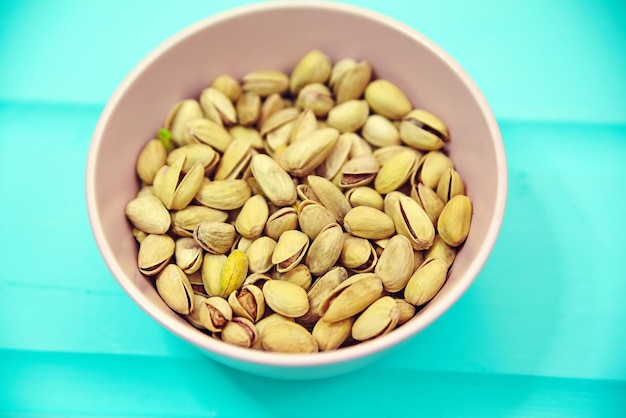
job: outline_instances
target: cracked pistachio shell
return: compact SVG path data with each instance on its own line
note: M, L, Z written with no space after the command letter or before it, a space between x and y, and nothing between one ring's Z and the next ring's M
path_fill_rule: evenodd
M227 180L203 181L195 197L196 201L205 206L219 210L230 210L237 209L243 206L247 200L251 197L251 191L246 181L239 179L229 179Z
M198 143L192 143L173 150L170 153L167 157L166 162L169 166L173 165L176 160L180 158L185 157L184 163L182 168L182 172L188 172L196 163L200 163L204 168L205 173L211 172L217 165L220 159L219 155L211 146Z
M233 139L242 138L248 139L251 143L251 147L258 150L262 150L264 146L264 142L258 130L252 128L239 125L234 126L229 128L228 132Z
M412 275L404 291L404 296L407 301L415 306L420 306L430 301L439 291L443 285L447 276L448 266L446 262L440 259L435 258L431 258L425 260L419 268Z
M211 84L211 88L212 87L220 91L229 98L231 102L235 102L239 97L242 93L242 89L239 83L236 79L229 75L221 75L216 77Z
M272 276L271 278L268 274L260 273L252 273L245 279L243 285L254 285L262 289L264 285L268 280L272 280Z
M257 124L258 128L260 129L268 118L275 113L285 108L285 103L283 99L280 94L274 93L265 98L261 106L259 118Z
M251 140L247 138L237 138L232 141L224 152L214 175L214 180L218 180L233 179L239 177L244 172L251 160Z
M400 125L400 137L404 143L416 149L427 151L437 150L443 148L450 139L448 129L444 123L433 114L421 109L416 109L404 116Z
M157 139L152 139L143 147L138 157L136 164L136 170L139 177L144 183L151 185L153 182L157 172L166 162L167 154L167 150L161 141Z
M250 239L258 238L262 234L269 215L269 211L267 203L264 197L260 195L256 195L248 199L237 216L235 224L236 231L244 237Z
M240 95L236 102L236 110L239 123L244 126L249 127L257 123L260 115L261 105L261 98L256 92L245 92Z
M395 300L396 304L396 307L398 311L398 325L401 325L407 322L415 316L416 310L414 306L405 300L396 298Z
M250 91L256 93L263 98L274 94L281 94L287 91L289 84L289 79L287 75L282 72L275 70L255 70L244 75L242 79L244 91Z
M354 323L354 318L350 317L340 321L332 322L327 322L322 319L316 322L315 326L313 327L312 334L316 340L321 351L330 351L339 348L350 335L353 323Z
M159 198L148 195L143 195L132 200L125 206L125 215L136 228L148 234L164 234L169 230L171 222L170 214Z
M389 209L388 213L393 221L397 234L402 235L408 238L414 250L421 250L431 248L435 234L435 228L430 218L421 206L414 200L404 194L400 194L397 200Z
M221 336L222 341L245 348L249 348L253 346L257 338L257 332L254 324L248 319L241 317L234 317L231 321L227 322L222 331Z
M286 206L295 203L297 196L296 186L293 180L285 170L275 161L269 156L262 154L256 154L251 161L251 167L252 173L263 193L271 202L277 206Z
M328 295L344 281L348 278L348 273L344 267L334 267L315 281L308 291L307 295L309 302L309 310L302 316L298 318L298 322L307 325L311 325L320 319L322 314L320 310L321 304Z
M303 57L300 60L296 65L291 75L290 82L290 89L293 94L297 94L305 85L313 83L320 83L324 84L330 77L332 69L332 65L328 56L319 50L312 50Z
M343 246L344 235L341 226L337 222L324 227L319 233L313 241L310 246L305 259L305 263L309 268L311 274L318 276L326 272L335 265L341 254Z
M349 134L340 134L332 151L316 169L316 174L329 180L333 179L336 175L341 174L341 169L348 159L352 142Z
M188 143L185 131L189 122L202 118L203 114L200 104L196 100L190 99L177 102L173 107L164 122L163 128L169 130L173 141L176 145L180 146Z
M363 311L381 296L383 291L383 285L380 277L373 273L362 273L351 276L340 284L327 295L320 305L320 312L324 320L328 322L336 322L356 315Z
M450 267L454 261L456 256L457 249L448 245L441 237L440 235L436 235L432 246L428 249L424 255L424 259L433 258L437 258L443 260Z
M225 222L229 216L226 212L204 206L194 205L190 205L179 211L173 211L171 214L171 223L173 231L179 236L184 237L192 237L195 229L200 222L204 221Z
M379 171L374 182L375 189L381 194L387 194L402 187L413 174L417 166L417 160L416 155L413 151L405 150L398 153L384 164Z
M436 192L421 183L411 188L411 197L419 203L421 207L425 210L432 222L436 224L442 210L445 204L441 199Z
M349 135L351 142L351 146L349 154L350 159L358 157L364 155L370 155L374 153L371 146L368 142L358 135L352 132L350 133L346 133L342 135Z
M298 216L296 210L291 207L284 207L271 214L269 217L265 227L265 232L267 236L277 241L281 235L286 231L296 229L298 225Z
M413 185L414 185L420 182L434 190L436 189L441 177L446 170L450 168L454 168L454 164L448 156L439 151L430 151L422 157L418 164L418 167L413 178Z
M320 200L315 193L310 185L305 183L301 183L296 186L298 196L301 200L301 204L306 201L313 201L321 204Z
M400 120L412 110L412 106L406 95L394 84L387 80L379 79L370 83L365 90L365 98L370 107L374 112L393 120Z
M313 172L332 152L339 138L339 133L336 129L330 128L323 128L313 132L301 140L293 143L288 146L282 154L280 160L280 164L287 172L296 177L304 177Z
M294 107L290 107L288 108L284 108L272 114L265 120L263 124L260 128L260 135L265 136L296 120L300 114L300 110Z
M445 170L440 179L436 189L437 194L445 204L446 203L455 196L460 195L464 195L465 191L463 183L461 178L458 172L454 168L450 168Z
M259 287L252 285L244 285L240 291L235 290L228 296L228 302L232 309L235 315L245 318L253 322L259 321L263 316L265 312L265 302L263 292Z
M205 114L210 117L210 119L219 124L233 125L237 123L237 116L235 108L232 101L223 93L219 90L212 87L208 87L201 92L200 99L200 104Z
M224 254L230 250L233 244L235 237L235 229L231 224L223 222L203 221L199 223L194 231L193 237L200 247L212 254Z
M301 287L293 283L281 280L269 280L264 285L262 290L265 298L265 303L275 312L287 317L297 318L305 314L309 308L309 303L306 291Z
M384 296L373 303L357 318L352 327L352 336L355 340L364 341L381 336L389 332L395 328L399 319L399 314L396 302L391 296Z
M326 116L335 104L332 93L324 84L318 83L312 83L303 87L298 94L296 102L296 106L302 109L311 109L317 118Z
M379 210L366 206L358 206L350 210L346 215L344 219L343 225L347 232L355 236L368 239L382 239L390 236L395 233L394 222L390 216Z
M370 187L361 186L349 189L346 193L346 196L349 202L352 207L363 206L368 206L379 210L383 210L383 197L377 191Z
M298 207L298 220L301 231L305 233L312 241L316 237L323 228L336 222L335 217L323 205L311 200L303 200Z
M403 289L410 278L414 270L414 251L408 239L401 235L394 235L389 241L382 252L379 258L374 271L381 279L385 290L392 293L397 292Z
M155 193L161 200L166 208L173 210L180 210L188 206L198 192L202 184L205 177L204 167L198 161L188 172L184 173L182 169L186 160L186 156L182 156L172 164L164 175L162 182L161 187L155 187Z
M265 351L271 352L294 353L314 353L318 351L317 343L315 339L307 329L296 323L283 321L279 321L268 325L264 328L262 341L262 345Z
M306 291L310 288L312 281L312 276L310 272L308 267L304 264L299 264L291 270L285 273L280 275L279 279L285 281L295 284L301 287Z
M202 249L193 238L179 238L175 243L175 259L176 263L182 270L185 274L192 274L199 270L202 262L203 256Z
M275 130L270 132L266 136L266 140L264 144L264 150L277 161L280 161L280 156L289 143L290 138L293 131L293 127L295 124L295 120L287 123Z
M193 308L191 312L184 318L195 327L201 329L205 329L204 325L200 322L199 313L200 308L206 299L206 296L198 293L194 293L193 298Z
M311 109L304 109L298 116L294 121L292 127L289 138L288 143L291 144L299 141L306 137L313 132L318 129L317 125L317 121L315 115Z
M339 74L337 79L333 85L333 91L336 96L338 104L343 103L349 100L357 99L361 98L365 90L371 79L372 71L371 66L368 61L364 60L352 66Z
M193 292L191 284L187 277L179 267L174 264L168 264L158 275L156 281L156 287L157 291L165 303L173 310L178 313L185 315L189 314L193 308Z
M309 175L307 177L307 181L310 186L322 205L327 208L340 225L343 221L345 216L351 208L347 199L340 190L340 189L328 180L319 176Z
M327 118L327 122L328 126L335 128L342 133L350 132L354 132L361 128L365 123L369 114L369 108L367 102L364 100L349 100L336 106L329 111Z
M198 308L198 316L201 324L208 330L212 332L221 332L225 326L233 317L233 312L231 307L227 301L221 297L212 296L204 299L202 304Z
M165 235L149 234L141 242L138 254L138 267L141 273L150 276L158 274L168 263L173 255L175 246L174 241L171 237Z
M465 241L469 233L472 216L472 202L466 195L457 195L451 199L444 207L440 215L437 223L437 227L439 234L445 243L453 247L457 247Z
M372 182L376 177L380 169L380 166L376 159L370 154L353 158L346 162L341 169L341 179L338 186L345 188L366 186Z
M288 230L280 235L272 256L272 263L276 266L276 270L280 273L286 272L294 268L304 257L309 246L309 239L307 235L300 231L296 230Z
M390 120L383 116L377 114L373 114L368 117L362 128L362 137L373 146L377 147L381 147L393 145L397 145L401 143L399 133L397 129Z
M377 264L378 260L378 256L369 240L362 238L355 237L349 234L345 234L342 251L340 258L340 263L345 267L356 273L362 273L371 272Z
M214 149L223 153L232 140L232 138L226 129L213 121L204 118L200 118L188 122L185 128L185 139L187 144L198 143L204 144L210 146Z
M252 273L264 273L268 271L272 268L272 256L276 246L276 241L269 237L265 236L261 236L253 241L245 251L249 262L249 268Z
M356 59L350 58L343 58L335 63L332 68L330 78L328 83L330 87L334 88L338 80L350 69L354 67L357 63Z

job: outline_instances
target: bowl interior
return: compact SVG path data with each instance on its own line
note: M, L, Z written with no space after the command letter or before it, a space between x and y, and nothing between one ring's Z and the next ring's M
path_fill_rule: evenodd
M481 95L467 76L451 58L419 34L387 18L353 7L327 4L303 5L280 4L248 7L205 20L176 35L158 48L139 64L121 85L105 109L94 135L88 163L87 180L88 202L92 227L105 261L120 284L141 307L163 325L199 347L235 360L269 365L308 366L327 364L358 358L390 346L410 336L436 319L466 290L484 263L493 245L502 219L506 189L506 169L501 141L495 121ZM201 333L175 314L162 302L150 281L141 275L136 268L136 244L124 215L124 205L136 195L135 163L142 146L157 133L174 103L185 98L195 98L217 75L226 74L238 77L254 69L275 69L290 71L301 56L315 48L325 51L334 62L345 57L370 60L376 77L392 80L407 94L416 108L424 108L440 116L448 124L452 139L447 149L463 179L474 206L471 231L451 270L448 281L437 297L414 319L383 338L349 348L313 356L281 356L228 346Z

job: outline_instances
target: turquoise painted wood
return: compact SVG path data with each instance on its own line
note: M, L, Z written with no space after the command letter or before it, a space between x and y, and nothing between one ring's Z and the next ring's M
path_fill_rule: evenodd
M84 169L90 137L104 104L123 77L149 50L187 24L244 2L182 1L160 5L144 0L131 2L27 1L0 1L0 240L0 416L18 417L117 416L220 417L333 416L626 417L626 260L624 256L626 153L626 7L619 1L492 2L485 0L400 3L367 1L351 2L389 15L414 27L442 45L462 63L484 91L500 123L509 162L509 200L501 235L487 264L467 294L436 323L365 370L330 379L292 383L247 375L214 363L160 327L130 301L108 272L91 237L84 196Z

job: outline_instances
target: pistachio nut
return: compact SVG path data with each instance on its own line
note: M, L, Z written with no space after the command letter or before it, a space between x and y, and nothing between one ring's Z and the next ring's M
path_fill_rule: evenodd
M154 193L154 187L150 185L145 185L138 191L136 197L147 196L155 196Z
M204 173L210 173L217 165L220 159L219 154L209 145L197 143L192 143L172 150L167 157L166 162L171 167L177 159L185 157L183 166L182 167L182 172L189 172L196 163L200 163L204 168Z
M368 206L379 210L383 210L383 197L377 191L370 187L361 186L359 187L351 188L346 192L346 196L349 202L352 207L361 206Z
M333 66L331 71L331 75L329 80L328 85L333 88L337 82L346 72L357 64L357 61L353 58L343 58L336 62Z
M231 142L225 151L217 167L217 169L214 175L214 180L219 180L232 179L240 177L247 167L251 159L251 140L247 138L237 138Z
M344 267L334 267L316 280L310 288L307 293L309 304L309 310L302 316L298 318L298 322L308 326L313 324L320 319L321 315L320 307L323 301L337 286L348 278L348 273Z
M372 71L371 66L368 61L364 60L352 66L339 74L333 84L333 90L339 104L343 103L349 100L358 99L362 96L371 79Z
M230 179L226 180L204 181L202 184L195 197L196 201L207 207L220 210L231 210L241 208L251 196L251 191L246 181L239 179Z
M401 325L407 322L414 317L416 312L416 308L411 304L405 300L396 298L395 300L396 304L396 307L398 311L398 325Z
M235 290L228 296L228 302L232 309L235 315L245 318L255 323L261 319L265 312L265 302L263 292L259 287L252 285L244 285L241 289L241 291Z
M454 168L450 168L445 170L442 175L437 186L437 194L441 199L443 203L447 203L452 197L459 195L464 195L465 191L463 183L461 178L458 172Z
M258 120L260 115L261 103L260 97L257 93L248 91L240 95L236 102L236 111L238 116L238 120L241 125L249 127L255 124Z
M202 249L193 238L186 237L184 238L179 238L175 243L175 260L177 264L185 274L192 274L200 269L203 257Z
M362 135L365 140L375 147L381 147L393 145L397 145L401 143L399 133L397 129L390 120L383 116L376 114L372 114L366 120L362 128Z
M275 112L268 117L260 128L260 133L262 136L266 136L271 133L290 123L295 121L301 113L299 109L292 107L284 108ZM288 140L283 143L288 143ZM289 129L289 134L291 131Z
M307 235L300 231L296 230L287 230L280 235L272 256L272 263L276 266L276 270L280 273L286 272L294 268L304 257L309 246L309 239Z
M263 333L262 342L263 349L270 352L295 353L314 353L318 351L317 343L314 337L302 326L295 323L284 321L279 321L265 326Z
M285 108L285 103L283 99L280 94L274 93L265 98L261 106L259 117L257 124L258 128L260 129L268 118L275 113Z
M389 332L395 328L399 319L399 314L396 302L391 296L384 296L374 302L357 318L352 327L352 336L355 340L364 341L381 336Z
M231 224L223 222L207 221L203 221L198 224L193 233L193 237L200 247L212 254L226 254L231 248L235 238L235 229Z
M442 210L445 204L435 191L421 183L411 188L411 197L419 203L421 207L425 210L432 222L436 224Z
M417 184L420 182L434 190L436 189L442 175L449 168L454 168L454 164L448 156L439 151L430 151L422 157L420 161L413 177L413 185Z
M248 139L251 143L251 147L257 150L262 150L264 147L264 142L258 130L254 128L250 127L246 127L241 125L236 125L229 128L228 132L233 139L242 138Z
M281 280L268 280L264 285L262 289L266 304L275 312L287 317L297 318L305 314L309 309L309 302L306 291L301 287L293 283Z
M393 221L397 234L407 237L411 243L413 249L418 250L428 249L432 245L435 234L434 226L431 220L422 207L414 200L404 194L400 193L394 204L389 206L386 210Z
M430 258L425 260L419 268L412 275L404 291L404 296L407 301L415 306L420 306L425 304L431 300L439 291L443 285L447 276L448 266L446 262L437 258Z
M218 296L224 298L228 297L233 291L241 288L246 277L248 269L248 261L244 252L239 250L234 250L226 258L218 275L213 271L207 272L208 279L212 280L209 284L208 293L212 296ZM213 263L211 269L215 269L221 260ZM203 263L207 262L206 255ZM204 266L203 268L203 282L204 280Z
M285 273L280 275L279 279L285 281L295 284L301 287L306 291L310 288L312 281L312 277L308 267L304 264L299 264L289 271Z
M367 120L369 113L369 108L368 103L364 100L348 100L332 108L329 112L327 118L327 122L328 126L335 128L342 133L350 132L354 132L361 128Z
M167 150L161 141L157 139L152 139L143 147L137 159L136 166L136 170L139 177L146 184L151 185L158 170L165 164L167 155Z
M370 155L374 153L371 146L368 142L358 135L352 132L350 133L346 133L343 135L349 135L352 143L349 154L350 159L358 157L364 155Z
M439 217L437 225L438 232L445 243L453 247L457 247L465 241L469 233L472 215L472 202L466 195L457 195L448 201L444 207Z
M311 109L317 118L326 116L333 107L335 103L333 96L329 89L324 84L318 83L312 83L303 87L298 94L296 102L296 106L302 109Z
M278 314L273 313L266 316L255 324L257 332L257 338L254 344L253 343L253 348L259 350L263 350L262 342L264 329L271 324L278 322L294 322L294 318L288 318Z
M389 239L389 241L379 258L374 271L381 279L385 290L392 293L400 291L404 288L414 271L414 256L413 249L409 240L405 236L399 235L395 235Z
M409 147L402 145L388 145L376 149L372 153L381 166L386 164L387 162L398 154L403 153L407 151L412 151L415 155L415 159L419 162L422 156L421 152Z
M318 175L332 181L332 180L336 175L341 173L341 169L348 159L352 143L350 134L340 134L333 149L330 153L318 167L315 173Z
M336 223L335 217L323 205L311 200L303 200L298 207L298 220L301 231L305 233L312 241L317 236L322 229L328 225Z
M228 216L226 212L204 206L194 205L189 205L181 210L171 212L171 224L173 232L180 237L192 237L195 229L200 222L204 221L225 222Z
M256 195L248 199L237 216L235 224L236 231L244 237L251 239L259 237L263 231L269 215L269 211L267 203L264 197L260 195Z
M166 235L148 234L142 241L139 248L138 259L138 267L141 273L150 276L158 274L169 262L174 253L175 246L174 241L171 237Z
M426 259L431 258L437 258L445 261L449 268L455 260L457 250L456 247L449 246L441 237L440 234L436 235L432 246L426 252L423 257Z
M236 102L236 101L242 93L242 89L239 83L236 79L229 75L221 75L216 77L211 84L211 88L212 87L220 91L229 98L232 102Z
M414 265L414 271L422 264L426 257L424 255L424 251L420 251L414 250L413 258L414 260L413 267ZM437 239L438 235L436 235L435 240Z
M201 186L204 178L204 168L200 163L196 163L187 173L183 173L182 168L187 158L183 155L170 166L163 176L162 182L155 187L154 192L168 209L179 210L185 208L194 198Z
M328 180L322 177L313 175L309 175L307 178L307 182L324 207L326 207L335 218L338 223L342 224L345 216L351 208L346 198L336 186Z
M355 273L363 273L370 272L374 269L378 262L378 256L369 240L362 238L355 237L349 234L345 235L340 260L341 264Z
M330 154L333 150L339 138L339 133L336 129L330 128L323 128L313 132L301 140L290 144L285 150L280 160L281 166L292 175L298 177L303 177L313 172Z
M381 194L386 194L398 189L406 183L415 171L418 162L415 153L410 150L405 150L402 152L398 153L384 164L379 171L375 179L374 184L376 190Z
M344 188L365 186L371 183L376 177L380 169L380 166L376 159L370 154L353 158L346 162L341 169L342 177L340 181L339 186Z
M281 94L287 91L289 87L289 79L287 75L282 72L275 70L257 70L248 73L243 76L243 90L247 92L253 92L262 97L266 97L275 94Z
M313 83L320 83L324 84L329 79L332 69L332 65L328 56L319 50L312 50L302 57L295 67L291 75L290 82L290 89L293 94L297 94L305 85Z
M189 314L193 308L193 292L192 287L187 277L179 267L174 264L168 264L159 274L156 279L156 288L158 293L166 304L174 311L183 315Z
M350 335L353 323L354 323L354 318L350 317L340 321L332 322L327 322L322 319L318 320L312 330L312 336L316 339L318 346L321 351L330 351L339 348Z
M246 252L251 245L254 241L256 239L251 239L241 236L238 234L236 234L235 241L231 250L236 249Z
M339 258L341 254L343 246L343 231L340 225L336 223L332 223L321 229L311 244L305 259L305 263L309 268L311 274L318 276L328 271L336 262Z
M291 144L297 142L306 137L313 132L318 129L317 125L317 121L315 115L311 109L304 109L293 122L292 128L290 134L288 143Z
M232 140L232 138L226 129L222 126L210 120L203 118L202 118L189 121L185 127L185 140L187 144L199 143L211 146L212 148L221 152L224 152Z
M368 206L358 206L349 210L344 219L343 226L348 232L355 236L368 239L382 239L390 236L395 233L394 222L390 216L379 210Z
M251 168L252 172L264 194L271 202L277 206L286 206L295 203L297 197L296 186L293 180L285 170L275 161L269 156L262 154L258 154L253 157L251 161Z
M246 348L250 348L254 345L257 338L257 332L254 324L246 318L240 317L234 317L231 321L227 322L221 333L221 339L225 342Z
M340 284L327 295L321 303L319 308L323 319L328 322L336 322L356 315L363 311L381 296L383 291L383 285L380 277L373 273L362 273L351 276Z
M264 285L267 281L272 280L272 276L271 278L268 274L260 273L252 273L245 279L243 285L254 285L261 289L262 289Z
M237 123L237 114L232 101L223 93L219 90L212 87L208 87L201 92L200 99L200 104L205 114L213 121L221 125L233 125Z
M135 227L133 227L133 232L132 230L133 235L138 243L141 244L141 242L149 235L144 232L140 230Z
M186 135L187 124L192 121L203 117L203 113L200 105L196 100L190 99L177 102L171 110L164 123L163 128L170 131L172 140L176 145L180 146L190 142L188 142Z
M198 317L201 324L208 330L212 332L221 332L228 322L232 320L233 314L232 308L226 300L220 297L213 296L204 299L198 308Z
M445 124L433 114L421 109L416 109L407 114L402 120L400 127L400 134L402 142L416 149L428 151L437 150L443 148L446 142L450 141L448 130Z
M221 284L221 273L228 257L223 254L218 254L204 253L201 269L201 276L204 289L207 295L215 296L222 293L220 288Z
M199 314L200 308L206 299L206 296L198 293L193 293L193 308L191 312L185 316L185 319L195 327L199 329L205 329L204 325L200 321Z
M267 236L260 236L253 241L245 251L247 257L249 262L249 268L252 273L264 273L268 271L272 268L272 255L277 244L275 240Z
M411 103L405 94L394 84L387 80L379 79L370 83L365 90L365 98L370 107L374 112L393 120L398 120L402 118L410 112L412 108Z
M293 120L268 133L266 136L266 140L264 144L264 150L277 161L280 161L281 154L289 143L295 124L295 120Z
M315 193L310 185L305 183L299 183L296 187L298 197L302 200L301 204L307 201L311 201L316 202L321 204L320 200Z
M125 215L136 228L148 234L164 234L169 230L171 222L170 214L159 198L148 195L143 195L132 200L125 206Z

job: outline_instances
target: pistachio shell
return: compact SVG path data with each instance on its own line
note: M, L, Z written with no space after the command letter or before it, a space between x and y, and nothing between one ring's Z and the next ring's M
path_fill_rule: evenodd
M185 319L195 327L199 329L205 329L204 325L200 322L199 314L200 306L206 301L206 296L198 293L194 293L193 298L193 308L191 312L185 316Z
M232 140L232 138L228 132L220 125L208 119L200 118L188 122L184 131L186 144L199 143L211 146L212 148L221 152L225 151L225 150Z
M235 345L237 345L246 348L252 347L257 339L257 332L253 323L247 319L242 317L234 317L231 321L227 322L221 334L222 341Z
M277 92L268 96L263 102L261 108L258 123L259 130L263 125L269 116L285 108L285 103L282 97Z
M216 180L233 179L239 177L245 170L250 162L251 156L251 140L247 138L237 138L231 142L225 151L218 165L215 173L213 179Z
M255 273L264 273L268 271L272 268L272 255L276 246L276 241L269 237L265 236L261 236L253 241L245 251L249 262L249 270Z
M409 100L403 92L394 84L387 80L379 79L370 83L365 90L365 98L373 111L390 119L399 120L411 111L412 106Z
M343 247L343 230L339 224L334 223L324 227L319 233L311 244L306 257L305 262L312 274L317 276L325 273L334 265L339 258Z
M336 129L330 128L323 128L313 132L300 141L295 142L288 146L282 155L281 160L281 166L288 172L294 176L299 177L305 176L313 172L330 154L333 150L339 138L339 133Z
M437 258L443 260L450 267L454 261L456 256L456 247L449 246L441 237L440 235L436 235L432 246L426 252L423 257L426 259L431 258Z
M218 153L209 145L198 143L192 143L172 150L167 157L166 162L170 166L179 158L185 157L184 163L182 167L182 172L188 172L196 163L200 163L204 168L205 173L211 172L218 164L220 157Z
M301 231L308 235L309 239L314 239L324 227L325 227L336 222L334 216L323 205L311 200L305 200L298 206L298 220Z
M138 267L141 273L150 276L158 274L168 263L175 251L175 244L173 239L166 235L149 234L141 242L138 255Z
M213 294L224 298L231 294L235 290L240 289L246 277L248 269L248 261L245 253L239 250L233 250L228 256L221 270L219 278L219 290Z
M296 120L300 114L300 110L296 108L290 107L279 110L272 114L267 118L263 124L260 129L260 134L263 136L275 131L287 124Z
M370 239L382 239L390 236L395 232L394 225L394 221L388 215L381 211L367 206L359 206L352 209L346 214L343 225L346 230L353 235L358 237Z
M275 161L269 156L262 154L258 154L253 157L251 161L251 166L252 172L264 194L271 202L278 206L285 206L293 204L297 198L296 188L295 184L287 172Z
M307 296L307 292L301 287L292 283L280 280L268 280L263 287L263 294L267 305L275 312L287 317L297 318L305 314L309 308L309 302Z
M204 206L194 205L188 205L185 209L171 212L171 223L173 232L182 237L192 237L195 229L200 222L204 221L225 222L228 216L226 212Z
M209 295L216 296L222 293L221 286L220 276L227 259L227 256L223 254L218 254L204 253L201 269L201 274L205 292Z
M242 93L242 89L238 81L229 75L220 75L214 79L210 86L220 91L224 94L233 102L237 100Z
M341 134L338 139L332 151L320 165L317 169L316 174L329 180L339 173L342 167L348 159L352 143L350 134Z
M465 194L464 186L461 178L458 172L452 168L450 168L444 171L438 183L436 192L441 199L443 203L447 203L449 200L455 196Z
M339 184L343 188L365 186L374 181L380 169L380 166L376 159L370 154L360 156L351 159L341 168L342 177Z
M170 215L167 209L160 200L156 196L145 195L132 200L125 206L125 215L136 228L148 234L163 234L168 231L171 223Z
M237 179L226 180L206 181L202 184L195 197L196 201L203 205L214 209L223 210L231 210L241 208L251 195L251 191L245 180Z
M200 99L200 104L205 114L210 115L214 112L217 117L219 117L219 121L214 119L214 122L232 125L237 122L237 116L235 108L229 97L219 90L212 87L208 87L201 92Z
M397 129L390 120L383 116L377 114L373 114L368 117L362 128L362 135L365 140L375 147L381 147L400 144L401 142L399 133Z
M155 283L157 291L165 303L173 310L178 313L185 315L189 314L193 308L193 292L192 287L187 277L179 267L174 264L168 264L158 275Z
M336 95L338 104L343 103L349 100L358 99L363 95L363 93L371 78L372 72L371 66L368 61L362 61L341 72L333 86L335 95Z
M161 141L157 139L152 139L144 146L139 155L136 164L136 170L139 177L146 184L152 184L158 170L166 163L167 151Z
M201 324L208 330L212 332L221 332L229 321L232 320L233 313L231 308L226 300L220 297L213 296L204 299L202 304L198 308L199 313L198 316Z
M386 162L381 168L376 177L374 184L376 190L381 194L386 194L398 189L403 186L415 171L417 164L416 154L410 150L406 150L397 154Z
M422 153L409 147L402 145L388 145L379 148L372 152L373 156L374 156L381 166L386 164L390 159L394 157L399 153L403 153L407 151L411 151L416 155L415 159L419 162L422 156Z
M378 263L378 256L371 243L367 239L355 237L347 233L344 241L340 261L342 265L356 273L363 273L372 271Z
M353 316L361 312L365 309L382 295L383 287L380 277L373 273L356 274L345 280L329 293L320 304L320 311L324 320L328 322L336 322Z
M399 198L389 209L389 215L393 220L396 232L407 237L415 250L429 249L433 242L435 234L434 225L422 207L414 200L404 194L400 194Z
M300 91L297 98L296 105L302 109L310 109L318 117L325 117L333 107L335 103L333 96L329 89L324 84L318 83L311 83L303 87Z
M307 294L309 302L309 310L302 316L298 318L298 322L308 325L312 324L319 320L322 314L320 310L321 304L324 300L337 286L348 278L348 274L345 268L341 267L334 267L316 280L308 291Z
M416 311L415 307L404 299L395 299L397 309L399 314L398 319L398 325L401 325L409 321L415 315Z
M231 249L235 236L235 228L230 224L224 222L202 221L198 225L194 231L193 237L200 247L213 254L223 254L227 252Z
M384 335L394 329L398 322L399 318L399 314L396 302L391 296L386 296L379 299L373 303L357 318L352 327L352 337L359 341L363 341Z
M282 94L289 88L289 79L287 75L277 70L255 70L243 76L243 90L257 93L259 96L264 97L274 94Z
M383 197L377 191L370 187L361 186L349 189L346 193L346 196L349 202L352 207L361 206L368 206L379 210L383 210Z
M457 195L451 199L444 207L438 220L437 227L439 233L442 239L449 245L453 247L457 247L465 241L469 233L472 216L472 202L466 195Z
M403 119L400 128L400 135L404 143L416 149L428 151L441 149L445 146L445 142L449 141L449 133L447 127L441 120L431 113L421 109L416 109L407 114Z
M265 302L262 290L258 287L253 285L244 285L241 290L242 291L235 290L229 295L228 302L232 309L235 315L243 317L253 322L259 321L263 316L265 312Z
M280 275L279 279L285 281L295 284L301 287L306 291L310 288L312 281L312 277L308 267L304 264L299 264L291 270L285 273Z
M272 256L272 263L275 265L278 272L283 273L288 271L295 267L303 258L309 246L309 239L307 235L300 231L294 230L288 230L283 233L280 236Z
M248 199L237 216L235 226L236 230L245 238L253 239L259 237L263 231L269 215L269 211L267 203L264 197L259 195L255 195Z
M419 203L421 207L425 210L432 222L436 224L442 210L445 204L441 199L436 192L421 183L411 188L411 197Z
M335 128L342 133L351 132L355 132L363 126L366 121L369 114L369 108L367 102L364 100L349 100L336 106L329 111L327 118L327 122L328 126Z
M414 271L414 258L413 249L409 240L405 237L401 235L394 235L389 241L379 258L374 272L381 278L385 290L392 293L400 291L404 288Z
M200 269L202 261L202 249L193 238L186 237L188 238L179 238L175 243L175 257L176 263L182 270L186 274L192 274Z
M327 322L322 319L317 321L312 331L312 335L316 339L318 346L321 351L330 351L339 348L350 335L353 323L354 323L354 318L347 318L343 320L334 322Z
M187 173L183 173L182 168L187 157L183 155L172 164L164 174L161 183L157 183L154 190L155 194L162 201L166 208L176 210L184 209L191 201L197 193L201 186L204 178L204 168L200 163L196 163Z
M317 125L317 121L315 115L311 109L304 109L298 116L293 123L288 142L292 144L301 140L306 137L313 132L318 129Z
M430 301L439 291L443 285L447 276L448 266L446 262L437 258L431 258L424 261L422 265L413 273L404 291L405 299L410 303L416 306L420 306Z
M271 352L296 353L314 353L318 351L317 342L309 332L302 326L295 323L283 321L279 321L268 325L264 328L263 334L262 345L265 350Z
M335 63L332 69L330 79L328 83L330 87L334 88L339 79L350 69L357 65L357 61L352 58L343 58Z
M349 135L352 143L350 149L349 158L355 158L364 155L370 155L373 153L371 145L365 140L357 134L350 132L343 135Z
M284 207L273 213L268 219L265 229L267 236L277 241L283 233L288 230L295 230L298 225L298 217L296 211L291 207Z
M312 50L302 57L295 67L291 75L290 82L290 89L293 94L297 94L305 85L313 83L326 83L330 76L332 68L330 60L326 54L318 50Z
M203 113L200 105L196 100L190 99L177 102L171 110L164 123L163 128L170 131L172 140L175 144L180 146L187 143L185 131L188 123L203 117Z
M249 91L240 95L236 103L236 110L240 124L248 127L254 125L258 120L260 115L261 103L260 97L257 93Z
M444 172L449 168L454 168L454 165L451 159L440 151L430 151L422 157L418 165L418 167L415 173L413 184L420 182L434 190L435 190Z

